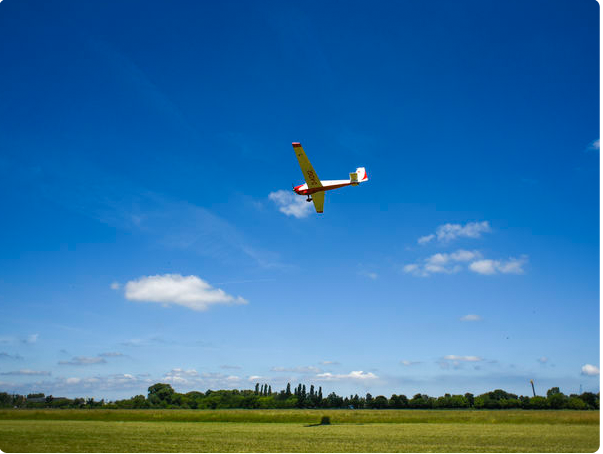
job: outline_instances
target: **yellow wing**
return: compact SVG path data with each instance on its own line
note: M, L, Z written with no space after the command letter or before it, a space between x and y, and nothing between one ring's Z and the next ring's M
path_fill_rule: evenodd
M317 192L312 195L312 200L314 204L317 213L323 213L324 202L325 196L325 192L323 191L319 191L321 192Z
M292 143L295 152L301 169L309 189L317 188L322 187L320 180L317 175L313 168L304 151L300 143ZM321 203L321 213L322 211L322 201ZM324 193L323 195L323 201L324 199Z

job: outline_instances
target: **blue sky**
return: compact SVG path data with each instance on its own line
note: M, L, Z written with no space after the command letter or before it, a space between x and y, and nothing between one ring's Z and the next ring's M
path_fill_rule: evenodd
M531 378L541 394L554 385L567 393L599 389L599 13L596 1L326 2L155 2L51 3L5 0L0 5L0 83L0 189L3 193L0 243L0 390L118 399L144 393L150 384L169 381L179 391L253 387L257 381L282 390L287 382L313 384L341 394L479 393L498 388L529 395ZM301 142L321 179L342 179L359 166L366 167L370 182L328 193L322 217L289 189L303 180L290 142Z

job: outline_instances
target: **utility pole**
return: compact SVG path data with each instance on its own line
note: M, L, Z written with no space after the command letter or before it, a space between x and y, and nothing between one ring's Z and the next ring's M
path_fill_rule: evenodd
M534 384L533 380L530 380L530 381L532 388L534 397L536 397L535 391Z

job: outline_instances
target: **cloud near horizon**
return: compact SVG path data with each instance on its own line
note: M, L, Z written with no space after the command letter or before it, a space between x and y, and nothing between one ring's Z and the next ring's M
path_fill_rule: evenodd
M57 363L60 365L71 365L80 366L91 365L102 364L106 363L106 360L100 356L94 357L77 356L68 361L62 360Z
M217 288L212 287L209 283L194 275L184 276L177 274L164 274L166 275L143 276L137 280L129 281L125 286L125 298L132 301L159 303L166 307L173 305L182 306L197 311L204 311L213 305L233 305L248 304L247 300L239 296L234 297Z
M39 371L27 369L21 369L21 370L5 372L0 373L0 375L9 376L50 376L52 372L48 371Z
M591 376L595 376L600 374L599 368L596 366L589 364L584 364L581 369L581 373L582 375Z
M316 375L316 380L332 381L336 381L351 380L357 381L374 380L380 378L371 372L356 371L352 371L347 374L333 374L328 372L322 373Z
M311 373L319 373L323 371L317 367L311 366L300 366L298 367L272 367L270 371L279 372L290 372L306 374Z
M269 199L275 203L280 211L288 216L292 216L299 219L304 218L311 214L314 208L312 203L306 202L306 199L290 191L284 190L277 190L279 191L272 192L268 195Z

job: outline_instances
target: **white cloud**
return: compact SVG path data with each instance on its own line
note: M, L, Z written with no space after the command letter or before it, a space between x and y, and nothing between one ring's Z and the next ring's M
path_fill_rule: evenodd
M0 375L4 375L6 376L10 375L15 376L47 376L51 375L51 372L47 371L39 371L27 369L23 369L16 371L4 372L0 373Z
M405 366L411 366L416 365L421 363L420 361L416 361L402 360L400 363Z
M221 304L247 304L246 300L239 296L235 297L227 294L221 289L214 288L208 283L194 275L184 276L177 274L164 274L166 275L144 276L134 281L129 281L125 286L125 296L128 300L159 303L167 307L172 304L183 306L196 311L205 311L212 305Z
M58 364L61 365L74 365L78 366L89 365L101 364L106 363L105 359L101 357L89 357L79 356L73 358L69 361L59 361Z
M242 369L242 367L241 366L231 365L221 365L220 368L223 369Z
M484 233L491 232L491 228L488 221L484 221L480 222L469 222L464 225L447 223L438 227L436 230L435 234L431 234L420 237L417 241L420 244L426 244L430 242L436 237L438 242L448 242L460 237L471 238L479 238L483 232Z
M340 363L336 361L332 361L326 360L325 361L321 361L320 364L325 365L339 365Z
M462 270L461 263L476 259L481 257L480 251L471 251L460 249L452 253L436 253L423 260L423 263L408 264L403 267L403 272L419 276L425 277L435 273L453 274Z
M293 216L297 218L303 218L311 214L314 208L312 203L308 203L305 198L298 195L291 191L283 190L278 190L278 191L270 193L268 197L276 204L281 212L289 216Z
M424 236L421 237L416 241L420 244L424 244L428 243L433 239L435 238L435 234L431 234Z
M373 380L379 377L371 372L353 371L347 374L333 374L328 372L324 373L316 374L316 380L333 381L352 380L356 381L360 381Z
M106 353L101 353L97 356L104 357L121 357L126 356L122 353L118 352L104 352Z
M537 361L541 363L542 364L544 364L548 362L548 358L545 356L541 356L543 357L540 357Z
M120 283L116 282L114 282L110 284L110 288L114 290L118 290L120 287Z
M474 363L483 361L483 357L475 356L446 355L439 361L436 363L443 369L450 369L451 367L454 369L458 369L462 368L463 363ZM473 368L478 369L478 366Z
M164 379L170 383L179 384L189 384L191 379L199 377L199 373L194 369L184 370L180 368L176 368L164 374Z
M359 275L367 277L373 280L375 280L378 278L378 274L374 272L365 271L362 271L358 272Z
M285 372L306 373L318 373L322 372L322 370L316 367L312 366L300 366L298 367L274 367L270 370L277 372Z
M587 149L587 150L594 151L599 151L600 149L600 139L596 139L590 143Z
M481 321L482 319L482 317L476 314L468 314L463 316L459 319L462 321L466 321L470 322L475 321Z
M478 362L483 360L484 359L478 356L465 356L451 355L447 355L443 357L446 360L458 361L473 362Z
M599 375L600 372L598 367L590 364L585 364L581 369L581 373L582 375L593 376Z
M523 274L524 272L523 266L527 263L528 258L525 254L519 258L510 258L507 260L499 260L485 259L472 262L469 266L470 270L483 275L493 275L498 273L507 274Z

